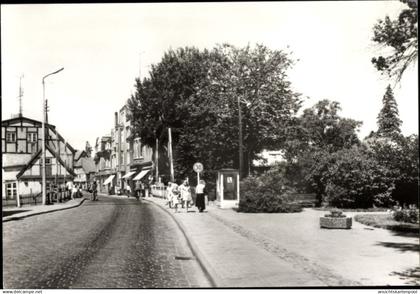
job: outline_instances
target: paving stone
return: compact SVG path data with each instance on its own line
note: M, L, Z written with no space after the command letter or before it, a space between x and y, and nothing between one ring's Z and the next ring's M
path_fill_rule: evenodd
M172 219L158 208L151 204L125 198L100 197L98 202L87 201L78 208L31 217L17 221L3 223L3 284L5 288L158 288L165 287L169 288L188 287L195 284L205 288L210 285L197 262L188 262L173 258L179 254L192 255L184 237Z

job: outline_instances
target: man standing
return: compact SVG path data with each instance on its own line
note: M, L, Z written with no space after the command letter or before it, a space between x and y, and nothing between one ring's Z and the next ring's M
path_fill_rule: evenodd
M67 199L70 199L72 195L73 189L73 183L72 181L68 181L66 184L67 194Z
M95 180L92 185L92 189L93 201L96 201L97 199L97 184Z
M135 194L138 199L141 195L141 185L140 181L136 181L135 188Z

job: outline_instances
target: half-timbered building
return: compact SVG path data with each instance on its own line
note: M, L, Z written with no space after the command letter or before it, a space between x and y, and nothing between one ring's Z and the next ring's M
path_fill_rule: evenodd
M20 115L14 118L2 121L2 197L3 205L19 205L26 200L31 201L36 201L37 197L41 198L42 176L42 123L38 121ZM62 185L67 181L72 180L75 176L73 169L73 165L75 150L57 131L55 125L45 124L46 136L46 169L47 191L50 190L52 185Z

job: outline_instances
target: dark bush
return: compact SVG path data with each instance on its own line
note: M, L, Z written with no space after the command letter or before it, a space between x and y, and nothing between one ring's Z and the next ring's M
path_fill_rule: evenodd
M269 213L275 213L282 212L280 213L298 212L302 211L302 207L298 203L293 203L290 197L293 191L292 189L285 185L282 177L275 171L269 171L258 177L248 177L241 182L241 199L240 199L238 211L256 213L260 212Z
M391 197L394 187L393 180L388 169L380 164L374 159L368 156L361 148L355 147L349 149L344 149L333 154L330 160L328 170L323 176L323 180L326 184L326 194L329 205L341 208L369 208L373 206L382 207L391 207L394 203Z
M394 208L393 215L394 220L407 223L419 223L419 209L413 206L411 206L411 207L407 209L403 209L399 207L395 209Z
M407 137L399 136L392 138L373 137L368 139L366 143L369 149L371 157L375 158L381 165L389 169L394 180L395 188L392 193L393 199L401 204L418 204L418 194L419 188L418 183L419 179L418 175L419 159L419 143L417 135L412 135Z

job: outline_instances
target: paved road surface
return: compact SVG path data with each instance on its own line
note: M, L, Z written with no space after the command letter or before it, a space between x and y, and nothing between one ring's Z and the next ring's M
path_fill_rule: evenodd
M30 217L25 219L3 223L3 284L4 288L113 288L167 288L190 287L210 287L209 283L195 259L188 259L193 256L184 237L172 219L164 212L153 204L125 198L100 197L98 202L87 201L78 208Z

